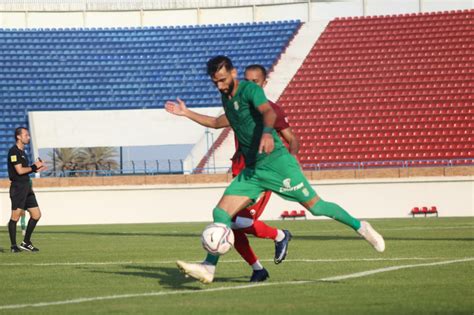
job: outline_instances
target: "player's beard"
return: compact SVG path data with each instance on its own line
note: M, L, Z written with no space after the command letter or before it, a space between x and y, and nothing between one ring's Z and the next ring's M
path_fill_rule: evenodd
M232 81L229 85L228 89L224 90L226 91L221 91L221 93L228 97L229 97L234 89L235 83L234 85L234 80L232 80Z

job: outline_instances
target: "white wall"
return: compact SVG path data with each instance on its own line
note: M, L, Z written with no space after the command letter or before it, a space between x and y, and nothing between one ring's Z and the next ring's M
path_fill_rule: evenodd
M326 20L338 17L373 15L386 15L406 13L432 12L449 10L472 9L474 5L474 0L349 0L347 1L332 1L328 2L322 1L267 5L247 5L235 7L197 8L189 8L165 10L158 10L136 9L129 11L94 11L94 6L90 6L91 10L83 10L56 12L49 12L34 8L27 13L20 11L10 11L6 8L0 12L0 27L8 28L13 27L28 27L32 28L43 27L124 27L149 26L182 25L269 21L297 19L304 21L313 21ZM57 11L65 9L59 6Z
M212 210L225 189L226 184L197 184L187 185L135 186L56 188L35 188L38 201L43 212L42 225L117 223L173 222L210 221ZM384 180L354 180L320 181L312 183L319 195L326 200L337 202L355 216L361 218L382 218L395 217L406 218L413 206L437 206L442 217L474 215L474 177L441 177L439 178L424 178ZM274 195L261 219L277 219L283 210L302 209L299 205L285 201ZM7 189L1 189L0 194L0 221L3 225L8 221L10 213L10 202Z
M27 14L28 22L28 27L43 28L76 28L84 26L84 14L81 12L73 12L67 13L67 19L65 13L53 12L32 12Z
M395 1L391 0L365 0L365 14L370 16L375 15L381 15L402 14L416 12L420 12L419 5L419 1L409 0L399 0Z
M88 27L137 27L141 26L141 20L139 11L118 11L116 12L87 12L85 20L85 26Z
M253 22L253 7L236 7L234 8L222 8L206 9L202 9L198 12L199 16L199 21L203 24L221 24L241 22Z
M195 25L199 24L198 17L196 9L190 9L188 10L175 10L153 11L143 11L143 26L169 25L174 25L172 26L181 25Z
M25 28L27 27L26 20L27 22L26 14L25 12L0 12L0 27L7 28Z
M35 148L91 147L110 146L131 146L177 144L187 144L197 142L204 132L205 128L185 118L172 115L168 113L163 109L145 109L141 110L105 110L83 111L51 111L29 112L29 120ZM200 113L216 117L222 110L219 106L209 108L199 108L193 109Z
M443 11L447 11L455 9L457 10L470 9L474 8L474 1L470 0L423 0L421 3L422 12Z
M329 20L333 19L337 17L362 16L364 15L364 9L363 0L355 0L353 1L346 1L324 2L316 2L312 3L311 8L311 20Z
M286 20L294 20L298 19L305 22L308 21L308 3L304 3L300 4L274 5L262 6L256 7L256 12L255 16L257 21L263 21Z
M30 129L32 134L33 157L38 157L39 149L45 148L86 147L117 146L135 146L181 144L194 144L199 142L200 138L204 136L205 128L185 118L172 115L168 113L163 109L147 109L143 110L110 110L88 111L73 111L29 112ZM190 171L201 159L206 152L198 152L203 154L199 156L194 155L187 158L183 169ZM211 116L218 116L222 109L218 107L198 108L194 111Z

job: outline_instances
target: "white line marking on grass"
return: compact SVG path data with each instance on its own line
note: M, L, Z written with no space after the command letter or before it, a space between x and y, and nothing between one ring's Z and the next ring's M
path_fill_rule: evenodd
M361 262L384 261L391 261L430 260L439 260L446 259L446 257L401 257L397 258L351 258L329 259L286 259L285 262L317 263L334 262ZM96 266L106 265L149 264L173 264L177 262L169 260L170 261L120 261L98 262L62 262L40 263L34 263L28 264L29 267L36 266L40 267L61 266L89 266L87 265ZM0 263L0 266L24 266L26 263ZM218 263L243 263L243 260L223 260ZM261 259L262 262L273 262L273 259ZM192 262L198 263L202 261L193 261Z
M17 304L0 306L0 310L13 309L18 309L32 307L41 307L61 305L76 304L87 302L133 298L138 297L165 296L183 294L187 294L204 293L246 289L257 287L277 286L286 285L296 285L323 282L330 282L356 278L361 278L375 274L411 268L435 266L474 261L474 257L470 257L462 259L442 261L438 262L418 264L395 266L370 270L349 274L324 278L316 280L289 281L242 285L226 287L221 287L199 290L184 290L162 291L128 294L81 298L59 301L45 302L25 304Z

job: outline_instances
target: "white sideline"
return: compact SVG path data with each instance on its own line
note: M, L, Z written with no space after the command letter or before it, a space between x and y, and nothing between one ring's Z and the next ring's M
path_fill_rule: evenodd
M277 282L271 282L259 284L253 284L225 287L220 287L208 289L204 289L199 291L195 290L186 290L164 291L151 292L128 294L81 298L59 301L34 303L28 304L22 304L4 305L0 306L0 310L11 309L18 309L30 307L40 307L73 304L106 300L123 299L135 297L165 296L169 295L218 292L232 290L248 289L256 287L306 284L312 283L323 282L337 281L349 279L365 277L374 274L410 268L435 266L474 261L474 257L470 257L468 258L428 263L407 265L395 266L370 270L366 271L331 277L323 278L316 280L289 281Z
M437 260L445 259L447 257L396 257L394 258L350 258L328 259L286 259L285 262L288 263L294 262L313 263L338 262L360 262L383 261L407 261L414 260L412 261ZM120 261L98 262L62 262L40 263L34 263L28 264L28 267L36 266L40 267L59 266L85 266L90 265L92 266L109 265L144 264L176 264L175 260L170 260L168 261L165 260L161 261ZM0 263L0 266L24 266L26 263ZM218 263L244 263L244 260L223 260ZM261 262L273 262L273 259L260 259ZM193 261L192 262L198 263L202 261Z

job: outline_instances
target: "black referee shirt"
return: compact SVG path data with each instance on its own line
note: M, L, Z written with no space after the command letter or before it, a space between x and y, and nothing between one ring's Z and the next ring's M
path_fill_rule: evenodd
M13 145L10 149L8 153L8 171L9 177L11 181L22 182L29 182L29 175L27 174L19 175L16 170L14 166L20 163L24 167L29 167L29 162L26 153L22 150L17 147L17 145Z

